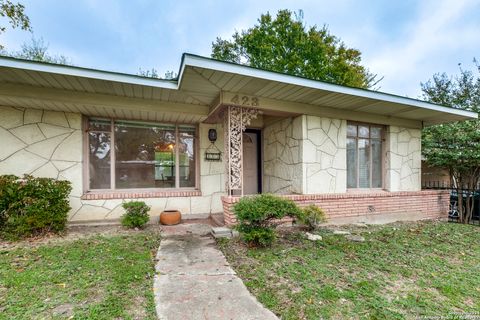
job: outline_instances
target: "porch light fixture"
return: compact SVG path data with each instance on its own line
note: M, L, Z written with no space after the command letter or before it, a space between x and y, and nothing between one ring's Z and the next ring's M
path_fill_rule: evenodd
M213 129L209 129L208 134L208 138L211 143L209 147L205 150L205 160L208 161L221 161L221 151L216 147L215 143L217 139L217 133L216 129L211 128Z
M217 138L217 133L216 129L212 129L214 128L210 129L209 129L208 133L208 137L211 143L214 144L216 142Z

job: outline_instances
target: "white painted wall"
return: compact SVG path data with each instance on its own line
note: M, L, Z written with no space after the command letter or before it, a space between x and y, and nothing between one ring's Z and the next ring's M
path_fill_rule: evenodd
M82 118L80 114L31 109L0 106L0 174L14 174L20 176L24 174L70 180L73 187L70 197L70 204L72 208L69 215L71 221L114 219L118 218L124 213L121 203L128 200L117 199L103 200L82 200L83 186L83 161L82 152L83 148L81 124ZM205 216L211 213L222 212L221 196L224 195L224 162L208 162L204 160L205 149L209 146L208 135L208 129L216 127L218 134L217 147L223 152L223 131L221 125L213 125L201 124L199 128L200 158L200 186L203 196L195 197L180 197L136 199L142 200L152 207L150 214L156 216L165 209L178 209L185 215L196 215Z

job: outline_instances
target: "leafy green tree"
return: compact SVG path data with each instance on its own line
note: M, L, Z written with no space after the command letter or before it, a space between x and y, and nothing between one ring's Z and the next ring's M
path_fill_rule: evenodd
M14 3L9 0L0 0L0 18L6 18L12 28L19 28L23 30L31 31L30 21L28 17L25 13L25 8L22 4L18 3ZM0 26L0 34L4 33L8 27L2 23ZM0 49L4 48L0 43Z
M469 191L478 188L480 181L480 120L469 120L433 126L425 128L422 135L422 149L428 165L445 168L449 170L452 182L458 194L458 207L460 222L465 223L470 223L474 208L473 193ZM452 78L444 73L434 75L432 79L425 83L421 84L424 99L431 102L465 110L479 112L480 106L480 77L476 76L474 72L460 68L460 74ZM477 70L480 76L480 67L474 59Z
M259 68L348 86L364 88L370 88L376 85L381 79L377 81L377 76L371 73L361 64L361 51L349 48L338 38L330 33L325 25L320 29L315 25L308 28L304 26L301 15L293 14L288 10L280 10L275 18L268 13L261 15L257 24L247 30L234 33L231 40L226 40L219 37L212 44L212 58L220 60L243 64Z

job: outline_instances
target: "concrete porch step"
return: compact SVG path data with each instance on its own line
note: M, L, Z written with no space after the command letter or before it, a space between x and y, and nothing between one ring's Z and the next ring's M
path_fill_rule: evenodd
M225 226L224 217L223 213L215 213L210 215L210 219L212 220L212 225L216 227L221 227Z

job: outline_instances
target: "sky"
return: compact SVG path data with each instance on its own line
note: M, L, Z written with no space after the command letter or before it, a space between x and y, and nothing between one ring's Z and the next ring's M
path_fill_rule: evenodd
M174 0L142 0L136 1L118 0L19 0L25 7L26 14L30 17L33 33L9 29L0 36L0 42L10 51L20 50L22 43L29 42L32 37L41 38L49 45L49 52L67 56L77 66L136 74L140 67L144 70L155 68L161 76L167 71L178 71L182 53L186 52L210 57L212 43L218 36L228 40L234 32L247 29L255 24L262 13L275 14L279 9L303 10L304 22L307 26L327 26L332 34L338 37L349 47L359 49L362 53L362 64L383 79L378 85L380 91L416 98L421 96L420 83L425 82L436 73L445 72L451 75L458 74L460 68L474 70L473 58L480 60L480 0L337 0L333 1L231 0L227 1L205 0L198 1Z

